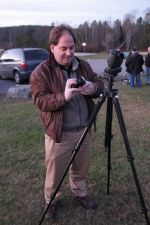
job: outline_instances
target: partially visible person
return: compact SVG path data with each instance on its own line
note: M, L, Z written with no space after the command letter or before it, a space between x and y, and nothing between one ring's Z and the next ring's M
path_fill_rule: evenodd
M146 72L146 82L145 80L146 84L150 85L150 47L148 47L148 52L145 58L145 62Z
M49 43L50 53L49 59L40 64L31 74L30 79L31 90L34 103L40 111L45 128L45 157L46 173L44 193L45 194L46 208L50 200L51 196L55 191L67 165L71 158L74 147L79 140L88 122L88 120L94 108L94 103L92 98L98 96L104 88L104 84L97 76L87 62L74 56L76 40L72 29L69 26L61 25L57 27L54 27L50 33ZM98 206L95 201L89 197L86 182L86 177L88 172L89 162L89 153L90 131L86 137L69 170L69 176L70 188L76 200L86 209L94 209ZM59 200L61 196L61 188L57 193L56 197L46 215L46 219L55 219ZM71 86L76 83L76 79L82 75L87 82L81 87L75 88Z
M142 86L141 73L143 70L142 65L143 67L144 61L143 56L140 54L139 53L135 47L134 47L127 58L126 62L125 64L127 69L125 70L129 73L130 79L130 87L136 87L134 86L140 87Z

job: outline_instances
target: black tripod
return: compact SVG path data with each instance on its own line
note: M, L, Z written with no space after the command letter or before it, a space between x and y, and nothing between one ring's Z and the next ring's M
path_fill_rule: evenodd
M107 190L107 194L109 194L109 187L111 164L110 165L111 155L111 141L112 135L111 131L112 127L112 120L113 104L114 104L120 128L124 141L127 153L127 157L130 164L134 179L138 194L141 206L141 212L144 214L146 222L147 225L150 225L149 219L148 216L148 211L145 205L144 197L143 196L134 163L134 158L131 151L127 135L123 117L118 99L117 94L118 90L112 88L114 79L114 76L109 74L108 79L108 90L104 90L104 92L100 95L99 99L91 116L89 119L88 124L84 130L80 139L74 148L71 158L58 185L56 189L52 195L49 203L39 223L39 225L41 225L47 212L56 196L57 193L69 169L72 163L82 144L89 130L94 122L99 111L106 98L107 98L107 106L106 119L105 140L105 146L108 152L108 177Z
M107 105L106 120L105 139L105 147L108 152L108 173L107 190L107 194L109 194L110 175L111 165L111 149L112 129L112 123L113 105L114 105L120 129L124 142L126 149L127 154L127 158L130 163L131 168L133 175L133 176L137 190L141 206L141 212L144 214L146 222L147 225L150 225L149 219L148 216L148 211L145 205L144 197L143 196L139 181L134 163L134 158L132 154L129 142L125 125L122 112L120 106L117 94L118 90L112 88L113 84L113 76L109 76L108 79L109 80L108 87L108 91L105 96L101 97L103 98L107 97Z

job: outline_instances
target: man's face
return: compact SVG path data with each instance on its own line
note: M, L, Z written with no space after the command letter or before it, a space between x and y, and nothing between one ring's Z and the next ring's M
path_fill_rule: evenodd
M66 31L65 31L59 39L59 41L57 45L51 45L50 48L51 48L51 52L52 52L54 56L56 61L60 64L66 66L70 65L74 56L75 46L75 44L72 36Z

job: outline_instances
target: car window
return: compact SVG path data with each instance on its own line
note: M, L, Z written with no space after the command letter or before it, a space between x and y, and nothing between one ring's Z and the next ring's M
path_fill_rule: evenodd
M24 52L26 61L39 60L44 60L48 58L49 54L46 50L40 50L42 49L38 50L29 50Z
M23 59L23 55L21 49L10 49L12 50L8 50L3 53L2 52L1 59L2 60L6 62L7 62L11 61L9 62L14 61L19 61Z
M13 61L14 61L9 53L10 52L5 51L1 56L1 60L6 62Z

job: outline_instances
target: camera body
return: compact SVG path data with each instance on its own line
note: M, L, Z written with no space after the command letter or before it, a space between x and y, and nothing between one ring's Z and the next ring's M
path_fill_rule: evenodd
M123 61L124 57L124 55L120 50L114 49L115 50L111 50L110 54L108 56L107 62L109 67L113 69L113 68L117 68L120 67Z
M108 67L105 68L105 72L112 75L116 76L117 74L117 73L121 72L122 69L121 66L122 63L124 58L124 54L119 50L117 49L113 49L115 50L111 50L111 52L109 54L107 59Z
M77 80L76 78L76 83L72 84L71 87L72 88L78 88L84 85L86 82L83 76L80 76Z

